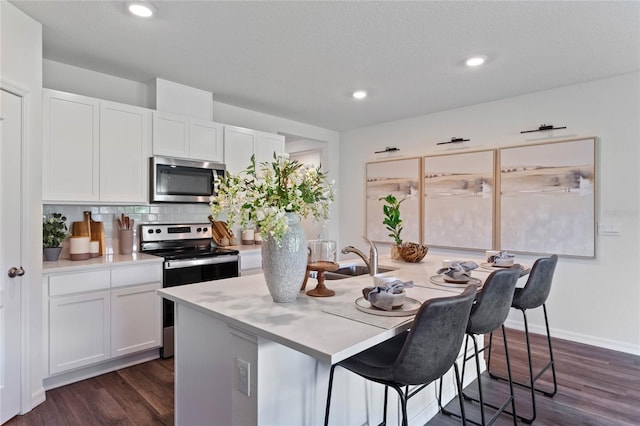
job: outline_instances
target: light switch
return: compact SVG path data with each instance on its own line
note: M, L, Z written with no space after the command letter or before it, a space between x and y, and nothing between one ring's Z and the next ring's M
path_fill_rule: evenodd
M598 226L598 231L599 235L620 235L621 231L621 228L619 224L605 223L599 223Z

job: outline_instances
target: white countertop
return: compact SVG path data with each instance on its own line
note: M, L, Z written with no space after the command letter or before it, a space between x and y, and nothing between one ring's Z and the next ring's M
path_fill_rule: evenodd
M295 303L276 303L272 301L262 274L161 289L159 293L170 300L205 313L249 333L264 337L329 363L335 363L387 339L409 327L412 317L406 317L404 324L399 324L398 317L376 317L373 325L325 311L337 312L355 309L355 300L362 296L361 289L374 284L372 278L368 275L339 280L327 280L324 285L336 291L335 297L317 298L301 293ZM380 267L397 268L383 275L393 276L404 281L413 280L417 287L407 289L407 296L422 302L432 298L451 296L460 292L462 288L439 287L429 281L429 277L435 274L442 264L442 256L427 255L421 263L413 264L391 260L387 255L380 258ZM471 274L483 281L490 272L478 269ZM310 278L306 290L316 287L316 280ZM343 262L344 266L358 262ZM387 328L383 323L388 319Z
M53 273L70 272L85 270L98 269L119 266L126 266L135 264L156 263L163 263L163 257L154 256L142 253L134 253L129 255L122 255L118 254L101 256L81 261L73 261L69 259L60 259L57 261L44 261L42 269L43 274Z

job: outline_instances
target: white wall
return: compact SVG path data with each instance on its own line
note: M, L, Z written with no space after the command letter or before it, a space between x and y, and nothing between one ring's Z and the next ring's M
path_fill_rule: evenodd
M372 154L386 146L397 146L403 156L423 155L437 151L436 143L448 140L453 136L471 138L470 146L495 147L527 143L549 136L541 133L521 135L520 131L539 127L542 123L567 126L567 130L554 132L553 136L576 137L595 136L599 138L598 160L597 217L600 223L620 225L620 236L597 236L597 255L595 259L560 258L547 307L554 336L628 352L640 355L640 223L639 218L640 174L640 72L615 77L438 113L358 129L341 134L340 157L352 159L342 162L340 174L341 205L340 216L342 244L353 244L366 249L363 241L365 209L364 198L366 162L380 159L389 154ZM530 316L535 331L541 332L542 316L534 310ZM509 322L513 325L521 324L521 315L511 314ZM534 256L518 256L525 262L533 262ZM461 257L480 253L453 252Z
M43 86L49 88L122 103L143 107L148 107L148 88L145 84L74 66L50 60L43 59Z
M42 199L41 133L42 109L42 29L41 25L6 1L2 0L0 4L0 28L1 32L0 83L9 90L15 89L21 93L26 107L24 122L23 165L23 194L22 207L24 212L22 265L26 272L23 282L23 295L22 316L25 341L23 345L23 360L26 364L23 369L21 404L21 412L26 412L44 400L42 357L42 296L41 292L42 238L40 233L42 216L40 203L33 201Z

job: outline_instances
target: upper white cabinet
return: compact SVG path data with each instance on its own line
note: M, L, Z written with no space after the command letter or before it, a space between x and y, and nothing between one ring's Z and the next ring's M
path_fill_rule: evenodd
M150 154L151 138L151 111L143 108L100 100L84 96L44 89L43 122L43 201L80 202L94 201L143 203L148 201L147 192L148 173L147 159Z
M233 126L224 126L224 147L226 170L232 173L238 173L246 168L250 163L251 156L255 155L256 164L272 161L274 153L279 154L283 153L285 148L285 140L284 136Z
M151 111L142 108L109 102L100 101L100 200L118 202L147 202L148 161L151 136Z
M153 154L161 156L219 162L223 162L223 125L212 121L197 119L160 111L153 111Z
M59 201L99 201L99 100L88 97L49 90L44 90L43 109L43 199Z

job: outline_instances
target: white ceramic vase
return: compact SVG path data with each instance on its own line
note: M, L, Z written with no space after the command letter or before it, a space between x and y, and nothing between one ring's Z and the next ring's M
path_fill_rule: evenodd
M297 298L305 277L307 262L307 243L304 230L300 224L300 216L293 213L287 213L288 227L279 245L267 231L263 236L262 253L262 268L267 286L274 302L283 303L294 302Z

